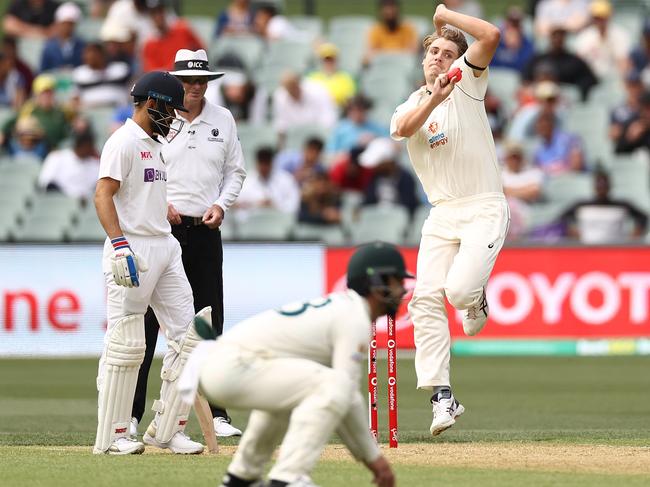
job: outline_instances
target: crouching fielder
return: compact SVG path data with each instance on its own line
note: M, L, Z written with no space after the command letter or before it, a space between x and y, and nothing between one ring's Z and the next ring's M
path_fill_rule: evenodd
M361 362L365 359L369 342L371 321L388 313L394 313L405 293L402 281L407 275L403 258L393 245L377 242L360 247L351 258L347 271L348 291L262 313L238 324L215 342L204 342L198 348L180 381L181 391L185 401L192 401L192 386L197 384L209 401L227 407L252 410L246 431L224 478L222 487L244 487L260 485L265 464L281 441L279 456L269 474L270 486L313 486L309 476L327 442L335 430L356 459L362 461L373 474L375 483L381 487L392 487L395 482L390 466L379 450L369 430L364 399L359 390ZM200 362L193 384L189 376L195 362Z
M187 358L199 340L191 323L194 316L192 292L182 266L180 245L171 234L167 216L165 163L161 158L159 137L168 137L175 109L186 111L183 106L183 87L177 79L167 73L151 72L138 79L132 90L135 106L133 118L111 136L102 152L95 201L98 216L108 236L104 246L103 267L107 289L107 327L97 380L98 392L98 425L94 453L119 455L143 453L144 444L128 436L131 411L138 372L145 351L144 314L149 304L153 308L165 333L168 347L163 363L160 399L154 403L155 417L144 436L145 443L179 453L201 453L203 445L192 441L183 434L190 407L180 400L175 383ZM210 308L205 308L198 314L210 321Z
M445 305L445 296L456 309L464 310L463 327L466 334L475 336L485 325L488 315L485 287L506 234L509 217L508 207L503 193L495 148L484 105L488 81L488 66L499 43L499 30L488 22L452 11L440 4L434 15L435 33L424 39L425 56L422 62L426 83L395 110L391 123L391 136L397 140L408 138L407 147L412 164L433 207L423 226L417 266L417 280L409 311L413 321L416 350L415 362L419 389L432 390L433 418L430 431L434 436L452 426L464 409L452 395L450 384L450 336ZM462 75L460 82L448 81L447 74L452 68L460 68ZM469 47L462 30L476 39Z

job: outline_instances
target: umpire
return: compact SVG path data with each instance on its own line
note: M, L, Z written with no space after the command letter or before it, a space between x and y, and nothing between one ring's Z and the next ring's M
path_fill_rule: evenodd
M180 49L176 54L173 73L182 83L185 91L184 105L189 112L177 117L184 122L179 134L161 150L168 173L167 195L168 209L167 217L172 226L172 234L181 244L183 265L193 291L194 305L197 311L207 306L212 306L212 323L217 335L222 335L224 318L222 265L223 255L220 227L225 213L238 196L245 178L244 160L233 116L230 111L207 101L204 97L209 81L222 77L224 73L210 71L206 52L202 49L195 51ZM156 344L159 326L155 316L150 308L145 317L146 341L146 356L140 368L133 408L131 434L137 434L137 425L143 416L146 399L147 379ZM241 435L241 431L232 426L225 410L212 408L216 435L221 437Z

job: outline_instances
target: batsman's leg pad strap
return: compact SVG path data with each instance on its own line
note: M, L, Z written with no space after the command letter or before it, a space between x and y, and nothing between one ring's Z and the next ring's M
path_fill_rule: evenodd
M162 443L167 443L176 432L184 430L192 406L183 402L176 388L176 381L180 374L193 349L203 340L197 333L192 322L188 325L187 333L180 343L178 354L169 367L164 367L161 373L162 383L160 400L155 402L156 412L156 440ZM211 323L211 308L207 307L198 312L198 316Z
M98 426L95 446L96 450L106 451L117 438L128 436L133 399L140 365L144 358L145 348L144 315L137 314L128 316L118 321L111 331L106 348L103 369L103 379L98 381Z

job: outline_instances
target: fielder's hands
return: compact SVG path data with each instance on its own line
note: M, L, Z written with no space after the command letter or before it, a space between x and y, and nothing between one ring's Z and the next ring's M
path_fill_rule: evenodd
M223 221L224 215L224 210L218 205L214 203L205 213L202 219L203 223L211 229L215 229L219 227Z
M110 240L115 252L111 258L112 271L114 280L117 285L130 288L139 286L139 272L145 272L149 269L146 263L143 259L137 257L132 251L126 239L122 236Z
M384 456L381 456L366 466L370 469L374 476L373 483L380 487L395 487L395 478L391 468L388 462Z

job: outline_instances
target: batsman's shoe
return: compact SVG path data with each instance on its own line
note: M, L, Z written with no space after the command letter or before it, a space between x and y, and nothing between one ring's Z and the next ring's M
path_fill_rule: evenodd
M202 444L191 440L184 432L179 431L174 434L169 442L163 443L157 441L155 437L155 429L152 423L143 436L143 442L149 445L164 449L168 449L175 454L199 454L203 452L204 448Z
M435 437L455 424L455 420L464 413L465 409L454 397L450 390L445 390L434 395L431 399L433 414L433 419L430 428L430 432Z
M475 306L467 309L465 315L462 320L463 328L466 335L471 336L478 334L486 324L489 312L488 301L487 303L485 288L483 288L483 293L481 298Z
M217 417L213 419L214 429L217 437L223 437L240 436L242 435L242 431L235 427L231 425L227 418L221 417Z
M93 451L94 454L122 455L137 454L143 454L145 447L143 443L134 439L122 437L115 440L106 451L102 451L95 449Z
M133 417L132 416L129 426L129 432L130 436L134 439L137 439L138 433L138 429L137 431L138 425L139 423L137 418Z

